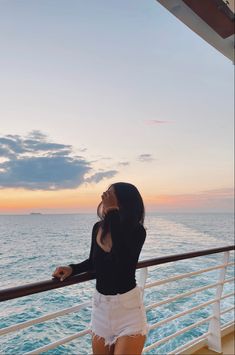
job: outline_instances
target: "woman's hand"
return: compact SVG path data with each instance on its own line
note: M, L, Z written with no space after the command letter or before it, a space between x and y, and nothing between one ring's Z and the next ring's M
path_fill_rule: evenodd
M66 278L70 276L72 273L72 268L69 266L60 266L56 268L52 275L54 277L60 279L60 281L62 281Z
M119 209L118 202L115 193L111 190L109 190L105 192L101 195L102 199L104 214L106 214L107 213L109 209L115 209L115 208Z

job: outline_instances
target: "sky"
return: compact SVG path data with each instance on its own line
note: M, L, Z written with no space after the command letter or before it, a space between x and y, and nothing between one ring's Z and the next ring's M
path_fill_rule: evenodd
M52 213L95 213L103 192L113 183L120 181L129 182L135 185L143 196L146 212L233 212L234 177L233 152L234 138L233 63L190 30L156 1L130 0L39 0L27 1L0 0L0 214L26 214L31 212Z

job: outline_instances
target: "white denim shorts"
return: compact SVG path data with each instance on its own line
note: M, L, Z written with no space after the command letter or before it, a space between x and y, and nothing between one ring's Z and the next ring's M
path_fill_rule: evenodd
M125 293L113 295L104 295L100 293L95 288L92 301L92 307L90 327L90 331L93 336L103 337L105 340L105 344L110 346L115 343L118 337L125 335L135 336L136 334L147 335L149 330L145 308L143 300L143 288L136 284L136 287Z

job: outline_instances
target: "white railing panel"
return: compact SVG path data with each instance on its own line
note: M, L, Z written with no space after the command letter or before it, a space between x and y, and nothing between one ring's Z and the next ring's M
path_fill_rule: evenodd
M66 337L54 342L26 353L23 355L38 355L42 353L43 352L50 350L73 340L89 333L90 333L90 329L86 329L86 330L81 331L72 335Z
M200 325L210 321L213 316L210 316L193 324L189 326L185 327L178 331L168 336L167 336L160 340L154 343L156 347L168 341L173 338L186 332Z
M232 292L222 296L223 288L223 284L235 281L234 277L226 279L225 277L227 268L232 265L234 265L234 262L229 262L229 252L224 252L224 257L223 264L202 269L191 272L178 275L146 284L145 284L148 273L148 268L146 267L141 269L140 272L139 282L137 282L143 291L148 288L161 285L175 281L215 270L220 270L219 278L218 282L197 288L174 296L153 304L144 307L146 311L175 301L179 299L184 298L211 288L216 287L216 296L208 301L164 319L156 323L149 325L149 330L152 330L178 318L191 313L202 308L212 304L213 314L205 318L179 330L172 334L167 336L164 338L151 344L143 349L143 352L146 352L202 324L209 322L209 328L207 332L171 352L167 355L176 355L187 349L193 345L198 343L208 342L209 347L213 350L217 351L221 350L221 323L220 318L222 314L232 311L235 307L230 307L220 311L220 302L224 299L233 296L235 292ZM68 314L78 311L87 306L91 306L91 301L87 301L75 306L64 309L33 319L1 329L0 330L0 336L11 332L20 330L31 326L40 323ZM86 334L91 333L91 329L86 329L29 352L24 355L37 355L44 352L74 340ZM230 325L230 322L224 325L225 326Z
M229 308L227 308L225 309L220 312L220 315L224 315L222 314L232 311L230 310L234 310L235 307L233 306Z
M226 280L222 283L226 284L225 283L231 282L235 280L235 277L231 277L233 278L224 279Z
M224 299L235 295L235 292L231 292L233 293L228 293L221 297L221 301L222 300Z
M163 305L174 301L181 298L188 297L188 296L193 294L207 289L212 288L218 285L220 283L217 283L213 284L205 286L195 289L191 291L186 292L167 299L156 303L154 303L145 307L146 311L150 310L150 309L158 307Z
M182 354L183 351L185 351L185 355L187 350L187 349L193 345L198 344L196 343L202 342L203 339L205 345L207 343L206 338L208 335L209 337L209 332L207 332L189 342L180 347L179 347L172 352L171 352L166 355L177 355Z
M220 308L220 300L222 295L223 289L223 285L225 281L226 271L226 265L224 268L220 270L219 277L219 283L222 283L221 284L217 286L216 292L216 296L217 300L212 306L212 310L213 316L212 320L210 322L208 331L210 333L207 339L208 343L208 347L209 349L219 353L222 352L221 333L221 329ZM223 258L224 264L228 264L229 260L229 251L225 252Z
M0 330L0 336L3 335L29 327L36 324L44 322L51 319L57 318L57 317L76 312L85 307L91 305L91 301L87 302L85 302L76 306L75 306L68 308L42 316L31 320L20 323L1 329Z
M171 316L160 321L151 325L150 328L150 330L155 329L155 328L168 322L180 317L193 312L197 310L210 304L212 304L218 301L220 299L215 299L208 301L191 308L176 314L176 315Z
M227 264L218 265L220 266L215 266L191 272L178 275L171 277L170 277L167 279L163 279L150 283L146 283L145 288L149 288L155 286L161 285L166 283L171 282L185 278L200 274L214 270L223 268L226 266L233 265L234 263L235 262L231 262Z

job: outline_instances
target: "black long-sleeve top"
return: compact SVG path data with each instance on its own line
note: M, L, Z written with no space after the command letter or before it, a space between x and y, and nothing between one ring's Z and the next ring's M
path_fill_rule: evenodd
M95 223L92 230L92 237L89 258L77 264L70 264L73 270L72 275L88 271L95 271L96 275L96 289L101 293L105 295L113 295L119 293L124 293L130 290L136 286L135 272L141 250L146 238L146 229L140 224L136 227L131 229L125 227L121 221L119 211L117 210L111 210L105 215L109 222L112 241L112 247L110 252L104 251L99 245L96 240L96 238L100 222Z

